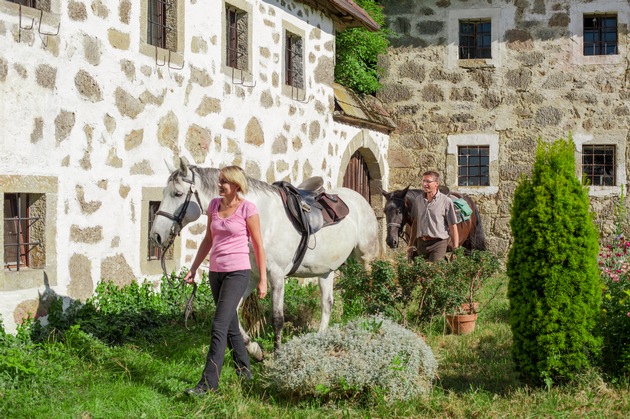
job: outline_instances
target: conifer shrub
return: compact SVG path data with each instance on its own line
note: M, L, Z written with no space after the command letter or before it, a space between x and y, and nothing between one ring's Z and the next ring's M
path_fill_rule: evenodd
M601 294L597 261L598 249L598 237L592 219L587 192L575 175L574 144L570 138L549 144L539 141L531 178L523 178L515 190L510 222L513 238L513 243L508 256L507 271L509 277L508 294L510 305L510 323L513 335L512 357L524 380L533 384L550 384L570 380L589 366L600 345L593 332L601 300Z
M292 397L310 397L326 399L367 398L376 393L389 400L407 400L430 391L438 365L431 349L419 335L385 318L373 316L357 319L345 325L336 325L321 333L310 333L290 340L270 358L266 360L263 379L268 387L282 394Z

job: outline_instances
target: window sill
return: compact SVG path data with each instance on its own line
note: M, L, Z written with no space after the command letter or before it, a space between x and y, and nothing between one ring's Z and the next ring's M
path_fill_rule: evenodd
M458 67L463 68L471 69L486 68L496 68L492 60L493 59L458 59Z
M244 87L253 87L254 83L252 73L247 70L242 70L232 67L228 66L224 64L222 67L222 71L230 80L232 84L236 85L240 85Z
M498 186L455 186L455 190L451 188L452 191L457 192L464 194L471 195L492 195L498 193Z
M27 19L33 19L33 26L31 30L36 31L38 30L45 33L53 33L57 31L60 20L60 14L54 13L40 9L33 8L25 6L20 6L19 4L0 0L0 12L19 17L21 13L22 27L29 27L30 23Z
M586 56L579 54L574 57L573 63L579 65L613 65L621 63L621 54L611 55L598 55Z
M306 89L294 87L283 83L282 90L282 95L289 97L294 100L301 102L306 102L307 100Z
M167 65L171 68L179 68L183 67L184 63L184 58L182 53L178 52L171 51L145 43L140 44L140 53L147 56L154 58L156 62L156 65Z
M620 196L622 190L622 186L588 186L588 195L594 197L601 197Z
M50 266L45 269L23 268L19 271L4 269L0 272L0 291L11 291L37 288L45 286L46 287L57 286L56 269L55 267Z

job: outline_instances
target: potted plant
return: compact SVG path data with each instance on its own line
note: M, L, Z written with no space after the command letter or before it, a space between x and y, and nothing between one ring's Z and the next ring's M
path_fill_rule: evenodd
M454 300L459 303L446 312L446 320L451 331L456 334L465 334L473 331L477 317L479 303L476 297L477 293L488 279L499 270L499 260L491 252L474 250L465 256L463 249L459 248L453 254L451 260L445 267L450 287L455 295Z
M464 249L459 248L454 251L450 261L428 262L421 258L416 258L413 265L413 270L421 285L421 289L419 297L419 314L420 320L429 320L437 315L446 315L446 320L451 330L455 333L467 333L473 330L477 316L478 306L476 295L482 285L499 269L499 261L494 255L486 251L472 251L469 255L464 254Z

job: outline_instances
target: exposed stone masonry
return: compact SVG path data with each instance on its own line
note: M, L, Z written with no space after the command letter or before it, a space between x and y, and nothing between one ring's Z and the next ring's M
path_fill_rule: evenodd
M590 6L591 1L559 2L545 1L471 0L467 1L449 0L439 1L383 0L388 28L398 34L391 38L393 48L379 60L384 71L383 88L379 95L398 125L390 140L390 188L419 187L420 174L425 170L436 169L444 174L451 189L457 189L456 162L447 155L448 136L466 134L494 134L498 136L498 163L495 170L496 192L472 194L479 206L492 249L502 254L510 247L509 219L512 195L520 176L531 172L537 140L550 141L572 135L587 135L605 144L607 139L620 146L629 140L628 131L630 124L628 101L630 85L626 60L621 60L619 64L589 65L576 63L572 55L574 39L570 38L571 18L582 19L576 8L582 5ZM450 66L449 31L457 32L458 28L449 28L449 13L460 9L462 16L471 16L478 9L500 11L502 32L498 35L499 55L497 64L489 64L484 60L453 60L456 64ZM611 235L614 219L612 211L616 192L590 198L603 238ZM601 3L594 8L619 7L619 44L627 51L629 43L628 27L624 20L629 10L626 2L609 2L605 7ZM630 161L627 155L621 159L629 169ZM622 184L628 185L628 174Z

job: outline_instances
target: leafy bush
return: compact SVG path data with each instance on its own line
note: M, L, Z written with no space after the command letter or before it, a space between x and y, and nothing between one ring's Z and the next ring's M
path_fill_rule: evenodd
M295 278L289 278L285 283L285 291L284 310L285 322L297 333L303 333L309 331L312 325L312 321L317 318L317 314L321 307L320 301L321 299L319 289L317 283L308 282L302 285Z
M397 282L395 267L387 260L374 260L371 264L370 273L363 266L353 259L349 259L340 269L340 278L336 285L340 288L344 307L344 319L352 319L358 316L380 314L385 316L402 320L398 304L401 294Z
M485 251L473 251L468 255L464 255L464 249L457 249L451 261L442 260L432 263L420 257L410 263L401 254L394 263L383 260L377 260L372 263L370 273L355 261L350 260L341 269L341 275L337 285L341 290L346 318L354 318L351 316L380 314L406 324L413 305L417 305L417 318L422 321L428 321L436 316L458 312L462 303L471 302L482 285L499 270L500 265L498 259L492 253Z
M119 287L113 283L104 281L97 285L94 295L83 304L76 302L64 310L62 299L58 298L51 305L48 316L48 323L44 327L37 321L33 326L33 340L41 341L58 332L64 333L74 325L79 325L81 330L110 344L119 344L138 336L148 336L152 330L164 324L183 318L184 304L191 292L192 287L180 286L174 273L171 281L163 278L159 291L150 283L139 284L135 282L123 287ZM195 312L207 312L213 305L210 287L205 280L198 287L194 304Z
M19 325L15 336L5 332L1 316L0 319L0 390L9 382L31 376L35 375L37 371L34 354L37 348L28 338L29 332L29 324Z
M382 28L376 32L371 32L363 28L351 28L343 31L336 36L336 52L335 81L360 93L369 94L375 94L381 87L379 81L380 71L377 67L377 56L386 52L389 45L388 36L392 33L383 27L385 22L381 5L374 0L356 0L355 2L367 12Z
M590 358L598 351L600 341L592 334L599 311L601 295L597 266L598 238L592 220L587 192L575 175L574 144L570 139L547 144L539 142L531 179L523 178L515 190L510 223L514 240L508 256L507 271L509 277L508 296L510 300L510 323L513 335L512 355L517 369L526 381L549 386L554 382L570 380L590 366Z
M376 394L395 400L407 400L430 391L438 365L430 348L421 337L389 320L379 317L359 318L344 326L336 325L321 333L312 333L295 338L287 343L269 359L265 360L264 378L268 386L282 394L298 397L306 396L326 399L361 398Z

